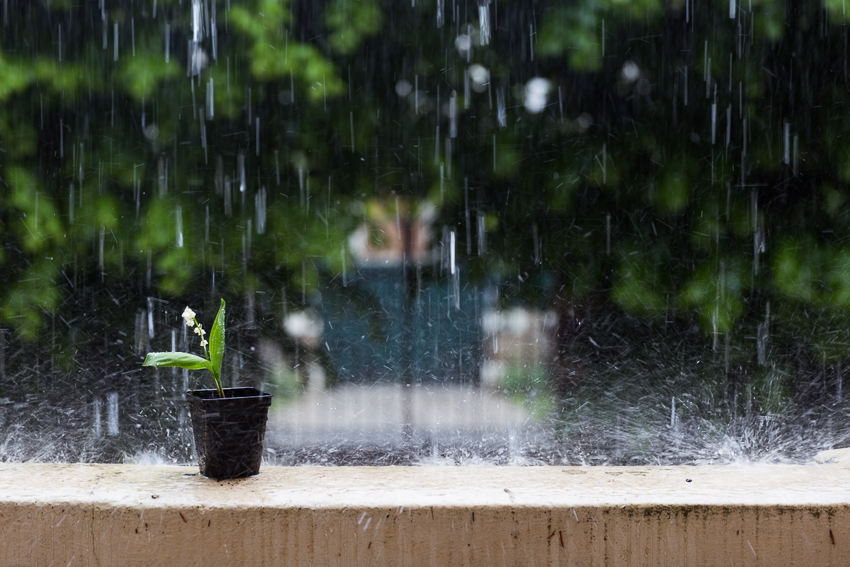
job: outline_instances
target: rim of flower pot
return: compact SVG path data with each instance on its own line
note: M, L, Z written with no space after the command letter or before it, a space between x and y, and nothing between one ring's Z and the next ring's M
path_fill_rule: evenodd
M225 398L218 397L217 389L205 389L187 390L185 393L187 397L193 397L200 400L209 401L237 399L271 399L273 395L253 387L233 387L231 388L223 388L225 394ZM233 393L241 391L246 395L228 395L228 393Z

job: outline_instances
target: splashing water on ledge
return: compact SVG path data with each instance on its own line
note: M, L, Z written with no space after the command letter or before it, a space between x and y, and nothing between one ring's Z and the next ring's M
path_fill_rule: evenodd
M564 399L560 415L535 416L527 400L513 399L500 392L470 387L424 386L412 387L413 427L403 427L404 387L389 385L350 385L328 390L309 392L288 402L273 406L267 431L264 460L267 464L331 466L350 465L648 465L762 463L806 463L821 450L847 445L849 433L845 417L850 409L844 404L823 405L803 410L791 406L782 413L763 415L733 415L729 407L700 408L691 394L679 394L671 427L671 404L645 395L643 407L629 406L624 399L584 392L594 400ZM193 464L195 457L187 410L181 395L184 380L180 375L160 386L159 396L141 394L137 374L110 376L111 390L100 404L94 392L82 400L66 400L67 388L47 385L69 383L44 371L45 396L20 400L0 399L0 423L3 433L0 455L1 461L142 463L147 464Z

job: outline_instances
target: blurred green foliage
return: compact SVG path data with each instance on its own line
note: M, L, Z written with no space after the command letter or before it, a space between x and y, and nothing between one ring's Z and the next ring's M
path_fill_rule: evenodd
M0 321L34 340L81 281L139 285L139 294L178 297L213 289L212 277L233 296L292 288L295 302L307 302L324 277L334 278L353 263L346 250L348 235L368 216L366 202L428 201L439 210L439 222L462 235L458 253L466 278L518 283L503 298L539 298L551 289L530 283L549 273L571 302L610 302L626 314L652 321L675 317L696 321L706 338L735 333L744 342L770 305L773 333L799 340L829 364L848 358L833 340L850 311L850 230L847 131L846 13L842 2L755 0L734 5L679 1L479 2L452 11L448 2L226 0L94 3L10 0L0 30Z

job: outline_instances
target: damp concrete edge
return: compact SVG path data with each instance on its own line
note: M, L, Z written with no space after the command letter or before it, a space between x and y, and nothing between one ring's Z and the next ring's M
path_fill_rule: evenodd
M0 565L11 566L314 565L403 565L424 566L475 565L736 565L850 565L850 454L835 452L817 457L821 464L665 467L264 467L256 478L217 482L198 476L196 468L173 466L0 463Z

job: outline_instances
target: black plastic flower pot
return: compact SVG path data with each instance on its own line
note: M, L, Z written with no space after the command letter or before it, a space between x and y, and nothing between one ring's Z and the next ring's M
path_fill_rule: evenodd
M219 398L216 390L189 390L186 395L190 408L194 435L200 471L206 477L219 480L244 477L259 474L266 422L272 395L255 388L224 388L226 398Z

